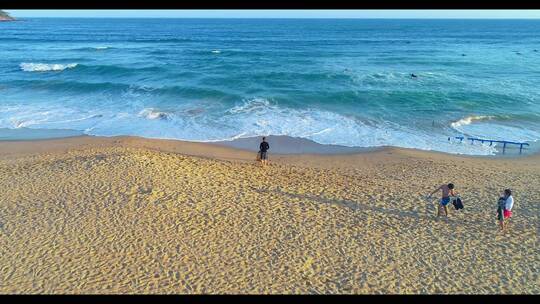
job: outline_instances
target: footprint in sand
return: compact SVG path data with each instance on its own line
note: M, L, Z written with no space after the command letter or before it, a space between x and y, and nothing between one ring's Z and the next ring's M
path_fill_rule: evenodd
M131 192L132 195L143 194L148 194L152 192L152 188L148 186L133 186Z
M131 203L135 203L137 208L141 207L140 206L140 202L144 199L139 199L139 195L146 195L151 194L153 189L151 187L147 186L133 186L130 192L130 199Z

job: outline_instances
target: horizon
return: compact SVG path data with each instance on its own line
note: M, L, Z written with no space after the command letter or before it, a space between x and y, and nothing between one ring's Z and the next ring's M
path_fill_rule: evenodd
M15 18L70 18L109 19L406 19L445 20L452 19L461 20L465 19L474 20L514 20L518 19L529 20L540 20L540 10L3 10Z
M296 17L268 17L264 18L248 17L54 17L13 17L17 20L32 19L127 19L159 19L182 20L190 19L191 20L209 20L213 19L220 20L262 20L260 19L269 20L452 20L459 21L468 20L472 21L479 20L502 20L500 21L516 20L533 21L540 20L540 18L341 18L333 17L335 18L326 17L328 18L320 17L306 17L302 18Z

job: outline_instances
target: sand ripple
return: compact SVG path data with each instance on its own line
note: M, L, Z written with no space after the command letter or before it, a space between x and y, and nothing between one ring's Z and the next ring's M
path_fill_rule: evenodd
M200 158L136 148L107 147L0 160L0 293L539 293L538 214L540 171L537 166L521 166L481 160L459 161L451 168L446 158L404 157L392 162L372 164L351 161L346 168L319 168L281 163L262 169L254 164ZM436 185L447 181L449 175L464 195L465 209L444 220L435 220L435 208L422 197ZM506 186L514 189L516 202L511 232L499 234L495 220L495 195Z

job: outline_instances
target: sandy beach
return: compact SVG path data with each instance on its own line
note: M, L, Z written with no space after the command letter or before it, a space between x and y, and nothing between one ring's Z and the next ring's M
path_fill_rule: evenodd
M152 293L288 294L292 293L373 294L386 293L425 294L539 294L540 256L538 252L538 206L540 199L540 155L517 158L469 157L407 149L387 148L361 153L333 155L270 155L271 166L261 169L253 152L219 145L124 137L83 137L20 142L0 142L0 293L67 293L71 294ZM466 207L458 212L451 207L448 219L436 218L436 195L431 203L424 197L439 185L453 181ZM501 234L496 221L496 201L504 187L514 190L515 203L509 231Z

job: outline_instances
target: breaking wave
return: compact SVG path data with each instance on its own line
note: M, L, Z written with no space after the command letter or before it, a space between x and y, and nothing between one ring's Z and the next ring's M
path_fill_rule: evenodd
M66 69L74 68L78 65L77 63L63 64L56 64L36 63L21 63L20 66L21 70L22 70L26 72L35 72L56 71L62 71Z

